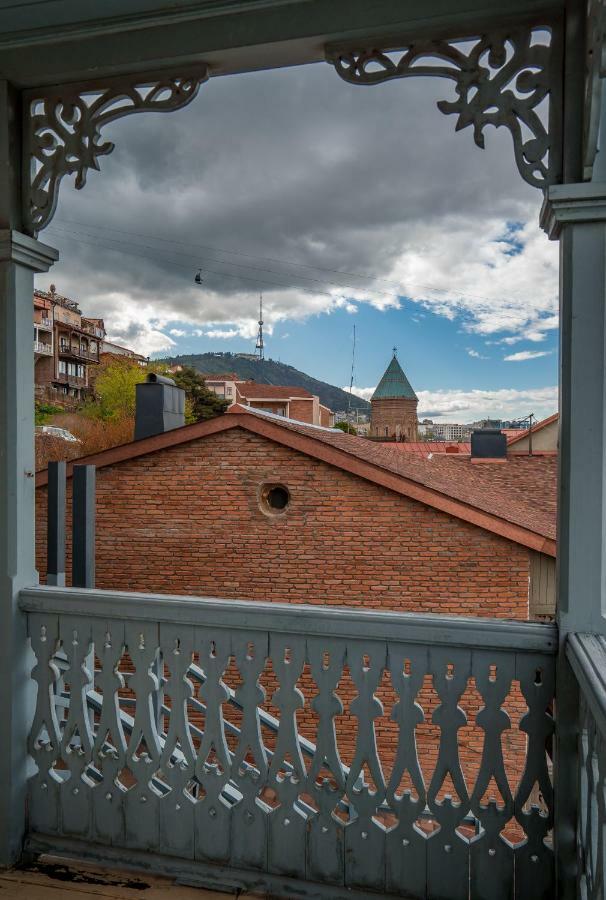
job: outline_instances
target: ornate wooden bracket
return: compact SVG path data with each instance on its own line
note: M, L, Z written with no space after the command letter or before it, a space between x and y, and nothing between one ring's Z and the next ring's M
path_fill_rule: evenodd
M75 188L80 189L85 185L88 169L99 169L99 158L112 152L114 143L102 140L101 131L106 124L131 114L149 111L166 112L182 108L194 99L201 84L209 78L206 65L200 64L179 75L158 72L29 90L23 94L23 231L34 236L49 223L55 211L61 179L66 175L75 175Z
M484 130L487 125L506 127L512 135L516 162L521 175L529 184L543 189L561 180L562 140L562 42L560 25L553 23L547 26L518 27L496 31L477 37L435 40L415 40L409 44L390 42L381 47L373 46L355 49L327 48L326 58L345 81L353 84L372 85L395 79L426 75L448 78L455 82L456 101L439 101L438 107L442 113L457 115L456 131L473 125L475 144L484 149Z
M583 176L586 181L591 179L598 146L602 100L602 80L606 75L606 0L589 0L587 11L585 92L583 150Z

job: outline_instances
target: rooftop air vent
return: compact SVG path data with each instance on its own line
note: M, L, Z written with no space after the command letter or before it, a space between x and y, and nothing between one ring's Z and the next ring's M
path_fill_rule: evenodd
M500 460L505 461L507 457L507 440L505 435L498 429L483 429L473 431L471 438L471 456L472 460Z

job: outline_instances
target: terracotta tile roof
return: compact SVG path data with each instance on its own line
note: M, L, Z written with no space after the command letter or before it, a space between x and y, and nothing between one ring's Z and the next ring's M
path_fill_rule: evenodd
M394 473L554 540L556 536L557 486L557 455L510 456L505 463L473 465L469 456L443 453L434 454L431 459L413 454L403 453L392 444L375 442L331 429L310 431L304 424L283 421L282 427L308 434L316 439ZM260 412L247 409L247 413L256 415Z
M391 445L393 449L405 453L411 453L426 457L430 454L441 453L464 455L470 455L472 445L468 442L427 441L405 442L395 442Z
M247 381L238 384L238 391L243 398L250 399L279 399L300 398L311 399L314 395L305 389L295 386L289 386L262 384L251 381Z

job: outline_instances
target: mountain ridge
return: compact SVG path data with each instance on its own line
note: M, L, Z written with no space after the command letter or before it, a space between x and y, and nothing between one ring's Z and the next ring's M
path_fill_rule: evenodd
M349 404L350 409L366 413L370 413L370 403L363 399L305 373L287 364L270 359L261 361L247 354L237 354L226 352L219 353L187 354L167 357L161 361L173 365L184 365L191 366L199 372L206 375L233 373L244 380L253 380L259 383L290 386L303 388L320 397L320 402L336 412L347 410Z

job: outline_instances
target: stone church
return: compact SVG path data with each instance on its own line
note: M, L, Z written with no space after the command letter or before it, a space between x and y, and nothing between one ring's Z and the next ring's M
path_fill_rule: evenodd
M371 399L371 419L370 438L388 441L418 441L418 426L417 413L418 399L411 385L397 359L395 348L393 356Z

